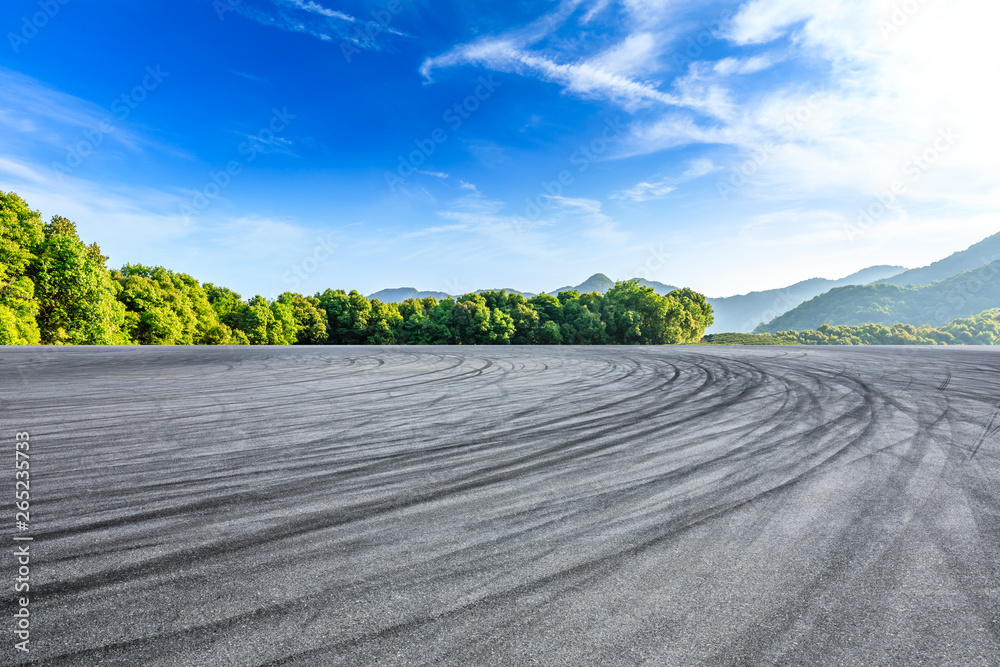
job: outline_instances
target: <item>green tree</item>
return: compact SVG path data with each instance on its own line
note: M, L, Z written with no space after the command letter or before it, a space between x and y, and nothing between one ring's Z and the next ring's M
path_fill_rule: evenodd
M511 337L511 343L517 345L531 345L536 343L538 330L540 325L540 321L538 313L525 302L522 297L521 303L515 303L510 307L509 316L511 317L515 330Z
M121 287L118 298L126 308L126 330L133 341L142 344L167 344L176 345L209 344L218 340L221 333L218 316L200 283L189 275L170 271L162 267L148 267L141 265L127 265L120 271L112 271L111 275Z
M317 307L319 300L313 297L303 297L302 295L286 292L279 297L278 301L290 307L293 315L297 333L295 343L302 345L318 345L325 344L328 338L326 313Z
M275 334L275 315L270 305L263 296L257 295L245 303L241 308L237 318L237 329L244 334L251 345L263 345L274 344Z
M565 300L562 307L563 317L563 322L560 328L563 344L584 345L604 344L607 340L606 326L598 313L593 312L580 302L579 298Z
M289 303L285 303L278 300L269 303L274 318L273 323L268 332L268 345L291 345L297 343L299 328L295 316L294 307Z
M376 299L369 302L369 309L364 332L364 343L370 345L392 345L396 343L396 334L402 323L402 318L396 304L386 304Z
M558 298L544 293L531 298L526 302L538 313L540 322L543 323L550 321L560 325L562 321L561 304Z
M495 308L490 311L490 324L489 343L493 344L502 345L510 344L515 333L516 329L512 317L500 308Z
M681 343L696 343L701 340L705 332L714 322L713 310L705 296L688 288L683 288L671 292L668 297L678 302L686 313L681 322Z
M240 311L245 304L239 294L225 287L218 287L209 282L202 285L208 301L215 312L219 322L225 324L231 329L236 328Z
M36 344L40 342L41 334L36 320L38 305L35 299L34 285L27 273L29 266L35 258L35 251L44 239L44 226L38 213L29 209L27 204L13 192L7 193L0 191L0 344Z
M126 344L131 342L125 331L125 308L116 298L122 287L111 277L105 265L106 260L96 243L88 247L80 240L74 223L60 216L55 216L44 228L44 241L39 245L36 256L29 267L39 308L38 319L42 342L48 344L86 344L93 345Z
M452 310L451 317L452 328L463 345L474 345L490 343L491 331L490 309L486 306L485 298L477 294L468 294L460 297Z
M352 321L350 315L351 303L347 293L343 290L336 290L328 289L323 292L316 294L319 309L326 313L327 319L327 344L337 345L352 344L356 342L352 335Z
M543 345L558 345L562 343L562 337L559 325L553 321L547 321L539 327L536 335L537 343Z

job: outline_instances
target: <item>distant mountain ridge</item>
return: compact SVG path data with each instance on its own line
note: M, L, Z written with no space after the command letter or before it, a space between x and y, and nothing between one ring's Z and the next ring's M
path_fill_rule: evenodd
M616 282L601 272L592 276L579 285L563 287L547 293L557 295L562 292L572 290L576 291L582 294L586 293L597 292L603 294L607 292ZM679 288L655 281L650 281L643 279L637 279L640 285L653 288L656 293L660 295L665 295Z
M367 296L371 299L377 299L385 303L398 303L411 298L424 298L430 296L441 299L453 296L442 292L422 292L411 287L406 288L385 289ZM582 283L575 286L567 286L545 293L555 295L565 291L574 290L582 294L593 292L606 293L616 282L601 272L593 275ZM638 279L640 284L644 286L652 287L657 294L664 295L676 290L676 287L653 281ZM508 288L479 289L474 293L482 293L490 291L505 291L512 294L520 294L528 298L537 296L533 293L520 291Z
M433 297L440 300L451 296L442 292L425 291L423 292L411 287L402 288L384 289L370 295L366 298L372 299L376 299L384 303L400 303L412 298L416 299L420 299L428 297Z
M709 334L722 332L745 333L752 332L758 325L763 324L834 288L850 285L866 284L896 275L901 271L905 271L904 267L881 265L867 268L838 280L818 278L809 279L784 288L756 292L728 297L708 299L715 313L715 324L707 330Z
M816 297L758 327L755 331L763 333L784 330L805 331L822 325L903 324L941 326L957 318L971 317L983 311L1000 307L1000 232L944 259L921 268L906 271L868 285L837 288Z
M788 287L722 298L708 298L715 314L715 324L707 331L711 334L720 332L750 333L758 326L833 288L847 285L864 284L900 274L904 267L894 266L874 266L838 280L815 278L799 282ZM419 291L411 287L381 290L368 297L387 303L398 303L411 298L419 299L432 296L440 300L452 296L442 292ZM602 273L596 273L578 285L561 287L546 293L553 295L572 290L582 294L593 292L604 294L615 284L614 280ZM665 295L679 288L661 282L638 279L639 284L650 287L659 295ZM506 288L508 293L519 293L530 299L534 294ZM492 290L479 290L475 293L480 293Z
M971 246L965 250L954 253L948 257L924 267L910 270L889 278L883 282L900 286L915 285L927 285L991 263L1000 259L1000 233L997 233Z
M960 318L968 318L1000 306L1000 260L928 285L902 286L888 283L848 286L836 288L811 300L757 328L756 333L775 333L779 331L801 331L814 330L822 325L905 324L938 327Z
M582 294L594 292L605 293L616 283L603 273L596 273L579 285L562 287L547 293L553 295L557 295L565 291L575 290Z

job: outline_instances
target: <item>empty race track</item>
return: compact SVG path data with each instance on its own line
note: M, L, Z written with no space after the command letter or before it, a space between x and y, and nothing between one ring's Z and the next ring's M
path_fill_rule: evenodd
M8 348L0 350L4 473L2 588L2 664L131 665L1000 665L1000 354L991 350L887 348L326 348ZM31 654L19 654L13 647L14 432L31 433Z

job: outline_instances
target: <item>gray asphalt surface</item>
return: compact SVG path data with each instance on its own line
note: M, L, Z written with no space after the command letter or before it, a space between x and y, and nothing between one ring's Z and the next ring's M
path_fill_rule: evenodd
M32 445L32 654L18 655L5 621L0 663L77 665L1000 665L1000 353L982 348L660 348L7 348L0 350L0 394L6 471L13 468L13 432L30 431ZM2 614L13 613L13 472L0 485L3 507Z

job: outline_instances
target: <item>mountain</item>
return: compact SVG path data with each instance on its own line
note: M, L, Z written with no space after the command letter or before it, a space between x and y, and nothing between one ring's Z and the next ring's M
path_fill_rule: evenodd
M784 288L757 292L730 297L709 299L715 314L715 324L708 330L708 334L723 332L748 333L760 324L765 323L834 288L850 285L863 285L899 274L905 267L893 266L873 266L838 280L833 280L818 278L809 279Z
M970 271L966 271L929 285L905 286L884 283L836 288L809 301L757 328L756 333L773 333L779 331L802 331L815 329L823 324L836 325L857 325L871 323L889 326L898 323L903 324L941 326L959 318L966 318L1000 306L1000 261L994 261Z
M884 282L900 286L915 285L927 285L937 281L946 279L963 272L975 269L1000 259L1000 232L962 251L957 252L946 258L924 267L907 271L888 278Z
M572 290L580 292L581 294L593 292L598 292L602 294L608 291L616 282L600 272L592 276L579 285L562 287L547 293L553 295L557 295L562 292Z
M536 295L528 292L523 292L516 290L508 288L496 288L494 289L487 289L477 290L476 293L480 294L488 292L505 292L509 294L519 294L523 296L528 299Z
M591 292L606 293L610 288L614 286L615 282L604 274L598 272L579 285L562 287L547 293L553 295L557 295L562 292L571 290L575 290L582 294ZM640 285L653 288L656 293L660 295L665 295L679 288L654 281L650 281L643 279L637 279Z
M434 297L440 300L448 297L448 294L440 292L421 292L411 287L403 288L385 289L368 296L369 299L376 299L384 303L400 303L411 298L421 299L427 297Z
M400 303L411 298L420 299L428 297L433 297L439 300L452 296L446 293L430 291L419 291L414 288L409 287L405 288L385 289L368 296L369 299L376 299L384 303ZM535 294L509 289L499 289L479 290L476 291L477 294L493 291L505 291L511 294L520 294L527 298L531 298Z
M650 281L643 279L637 279L640 285L648 287L652 287L657 294L662 296L678 289L677 287L654 281Z

